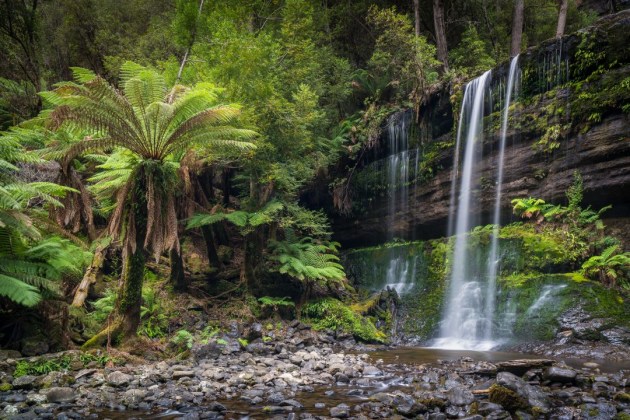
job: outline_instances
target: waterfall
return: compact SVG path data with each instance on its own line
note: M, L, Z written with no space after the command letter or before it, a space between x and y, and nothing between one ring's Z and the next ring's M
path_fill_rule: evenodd
M481 157L483 146L483 122L485 106L490 97L486 98L486 94L489 89L490 71L469 83L465 88L457 134L455 157L453 168L450 203L448 234L454 237L454 249L451 259L450 282L445 311L440 328L440 336L434 343L434 347L459 349L488 350L497 345L496 339L493 335L496 300L496 282L500 259L498 243L499 229L501 218L501 190L504 173L503 165L510 103L518 70L518 56L512 59L503 104L501 131L496 169L496 187L492 219L493 227L489 253L483 264L479 248L470 243L470 230L481 223L472 216L479 212L479 202L475 193L479 188L479 177Z
M388 145L390 154L386 161L385 171L387 178L386 183L389 193L387 227L389 240L394 240L397 229L396 223L399 219L396 214L405 214L408 209L408 203L409 185L415 178L418 166L418 150L409 150L409 132L411 125L412 115L409 111L395 114L390 117L387 124L387 131ZM394 289L400 295L410 290L413 286L416 263L415 259L410 262L408 258L399 255L390 259L386 276L386 287Z
M496 281L500 259L498 253L498 240L501 217L501 206L502 190L504 170L504 160L507 132L509 111L518 68L518 54L511 61L506 89L500 137L499 154L497 164L497 171L496 190L493 214L493 229L490 252L487 263L488 283L486 289L486 294L484 336L484 340L491 341L496 297Z
M555 293L566 287L566 285L545 285L542 290L541 294L538 298L528 309L526 313L527 316L531 316L534 315L543 307L554 297Z
M472 256L468 244L468 231L474 226L471 215L472 191L477 173L476 169L483 142L483 121L486 89L491 72L489 71L468 84L465 89L457 140L458 146L464 147L460 184L459 189L453 188L451 192L451 202L455 203L455 197L458 192L457 209L453 216L455 243L452 262L447 306L441 326L441 334L434 347L453 348L475 348L479 346L472 343L478 340L478 332L482 319L482 292L480 279L471 271ZM462 146L463 124L467 125L465 142ZM453 170L453 178L457 176L458 161Z

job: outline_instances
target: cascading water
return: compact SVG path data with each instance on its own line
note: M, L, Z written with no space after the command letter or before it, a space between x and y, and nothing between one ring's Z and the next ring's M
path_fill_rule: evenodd
M511 60L506 90L502 120L498 160L497 161L497 171L496 190L493 214L493 229L490 252L487 263L487 267L488 283L486 289L485 317L484 334L484 340L488 341L492 341L493 321L495 308L496 294L496 281L500 259L498 253L498 244L499 230L501 218L501 208L502 190L504 170L504 159L507 133L509 110L518 70L518 54Z
M496 282L499 260L498 238L500 218L501 198L501 188L503 181L503 166L509 109L518 69L518 56L511 61L504 105L497 169L496 191L493 215L493 230L490 251L485 263L480 263L480 251L470 244L468 232L480 222L473 218L475 204L473 191L479 186L479 171L478 164L481 160L481 153L483 145L483 120L490 75L490 70L467 85L464 94L457 136L456 151L452 182L449 219L449 236L455 236L455 242L451 268L449 292L446 309L441 323L440 336L434 343L434 347L457 349L488 350L496 346L493 323L496 297ZM463 147L463 160L461 164L461 175L459 173L460 147ZM459 188L456 182L459 177Z
M467 232L474 226L471 216L472 188L475 183L476 165L481 150L485 96L491 72L489 71L468 84L465 89L458 131L457 145L458 149L462 144L463 124L467 127L464 148L463 162L456 212L451 223L455 222L455 246L452 258L451 277L446 311L441 326L441 337L435 342L434 347L451 348L477 348L478 332L482 319L482 298L481 283L471 271L472 256L469 251ZM455 202L456 188L451 190L451 203ZM453 170L455 175L460 162L456 162Z
M390 154L386 161L386 184L389 192L388 207L388 239L393 241L397 217L397 213L404 214L408 207L408 190L410 182L415 176L418 164L418 150L409 151L409 133L411 121L411 112L404 112L392 115L389 120L387 126ZM413 285L416 261L412 261L402 256L398 256L389 260L389 265L387 269L386 287L396 290L399 295L408 291Z
M528 316L536 315L538 311L551 301L555 296L556 293L567 286L563 284L558 285L546 285L542 288L541 294L538 298L528 309L526 313L527 317Z

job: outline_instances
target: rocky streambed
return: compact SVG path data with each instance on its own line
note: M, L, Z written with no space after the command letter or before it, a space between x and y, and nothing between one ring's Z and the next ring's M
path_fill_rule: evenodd
M382 359L360 351L349 339L312 331L297 322L282 341L264 343L260 339L246 346L229 336L206 344L194 344L186 358L152 362L130 363L116 367L99 367L96 362L80 363L80 352L43 356L47 358L71 357L74 361L63 370L41 375L14 376L16 366L21 359L6 359L0 363L0 417L5 418L157 418L220 419L261 418L293 419L312 418L422 418L431 419L464 418L476 419L541 418L568 419L630 419L630 370L602 372L598 363L586 363L575 368L547 359L505 360L494 362L466 357L448 361L440 360L430 363L405 363L395 357Z

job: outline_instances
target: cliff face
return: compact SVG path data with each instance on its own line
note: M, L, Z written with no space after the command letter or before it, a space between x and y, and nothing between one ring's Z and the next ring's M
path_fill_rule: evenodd
M580 171L584 181L584 204L598 208L610 204L614 207L604 215L623 227L630 214L630 51L630 10L600 20L595 26L557 41L550 41L521 55L522 87L511 112L504 162L502 213L507 221L511 218L511 199L522 197L538 197L550 202L563 202L574 171ZM354 197L363 204L349 216L333 214L333 229L337 240L350 247L382 242L393 237L409 239L426 239L446 235L451 189L455 126L451 101L444 100L455 89L445 88L429 101L417 128L418 166L431 169L417 172L405 187L397 191L406 194L405 206L394 207L394 213L383 184L360 184L373 171L380 170L377 164L364 163L364 177L355 176ZM472 209L482 225L490 222L489 213L494 201L501 104L500 98L487 111L483 153L480 164L479 186L472 192L480 198L480 206ZM507 65L493 70L492 96L501 98Z

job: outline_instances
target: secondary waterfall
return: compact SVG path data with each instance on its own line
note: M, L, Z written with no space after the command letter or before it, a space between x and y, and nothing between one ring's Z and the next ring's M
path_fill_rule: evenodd
M508 119L509 108L517 72L518 56L511 60L502 117L501 133L497 166L496 189L493 212L493 229L489 255L484 261L480 250L469 242L468 232L481 221L473 216L479 209L477 201L480 183L479 164L483 147L483 121L487 94L489 90L490 70L470 83L465 87L457 134L456 148L451 191L448 234L455 237L454 250L451 258L450 283L446 307L440 329L440 336L434 343L434 347L457 349L488 350L496 346L493 330L496 294L496 280L500 259L498 246L501 200L501 188L503 181L503 165Z
M386 184L389 192L388 205L388 240L394 240L395 225L398 220L397 213L403 214L407 211L408 201L409 185L415 177L418 165L418 150L409 150L409 133L412 115L409 111L392 115L388 121L387 128L388 145L390 154L386 161ZM386 286L396 290L399 295L408 291L413 285L416 262L414 258L411 262L406 258L399 256L390 260L386 276Z

